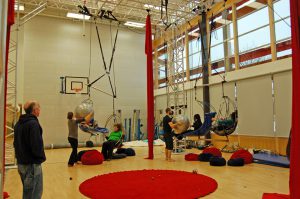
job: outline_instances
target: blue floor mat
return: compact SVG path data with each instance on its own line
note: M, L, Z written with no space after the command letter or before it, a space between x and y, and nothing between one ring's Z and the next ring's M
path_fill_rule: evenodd
M286 156L282 156L278 155L263 153L258 153L253 155L254 161L256 163L269 165L282 167L289 168L290 164L290 163Z

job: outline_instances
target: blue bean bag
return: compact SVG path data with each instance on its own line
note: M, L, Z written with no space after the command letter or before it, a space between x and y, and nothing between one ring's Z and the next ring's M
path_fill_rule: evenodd
M134 149L130 148L128 148L125 150L125 154L128 156L135 156L136 155Z
M213 166L225 166L226 164L226 160L222 157L215 157L215 156L211 158L210 161L210 165Z
M125 154L118 154L114 153L112 157L112 159L119 159L126 158L127 155Z
M227 165L230 166L244 166L244 159L242 158L234 158L236 159L232 159L228 160Z
M199 161L205 162L209 162L210 160L213 156L211 153L201 153L198 158Z

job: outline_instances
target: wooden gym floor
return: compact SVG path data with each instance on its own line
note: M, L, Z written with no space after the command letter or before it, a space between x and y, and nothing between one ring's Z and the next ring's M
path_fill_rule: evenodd
M289 191L288 181L289 183L289 169L252 163L243 167L212 167L206 162L189 162L184 160L184 154L191 152L199 154L202 151L195 149L186 150L183 154L172 155L176 162L166 162L164 159L164 147L154 147L155 160L148 160L144 159L147 155L148 151L147 147L136 147L136 156L118 160L107 161L100 165L91 166L79 165L72 167L66 166L71 149L58 149L46 150L47 161L43 164L44 186L43 199L51 199L55 198L68 199L77 199L86 198L79 191L79 186L81 182L97 175L118 171L148 169L163 169L182 170L190 172L196 169L200 173L214 178L218 183L217 191L203 198L212 199L261 199L264 192L275 193L273 192L287 194ZM6 171L4 191L6 191L10 194L10 198L15 199L22 198L22 187L19 175L16 169L10 169ZM223 157L228 160L231 154L223 153ZM110 185L104 185L98 188L105 191L105 187ZM93 147L99 150L101 148Z

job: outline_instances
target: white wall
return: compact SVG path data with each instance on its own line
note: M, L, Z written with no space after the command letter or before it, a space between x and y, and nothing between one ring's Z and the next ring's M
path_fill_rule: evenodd
M36 17L25 24L24 35L24 101L31 99L37 99L41 105L41 112L40 121L44 130L44 139L46 144L62 144L67 143L67 124L66 115L68 111L73 111L77 105L88 96L65 95L59 93L60 89L60 76L89 76L90 56L91 58L91 74L90 81L92 81L104 73L103 65L100 53L98 41L94 23L91 28L92 31L91 46L92 51L90 55L90 24L86 22L86 36L82 36L83 28L82 22L77 22L66 20L44 17ZM146 58L144 52L144 35L135 33L125 29L120 29L116 49L114 60L117 90L116 109L121 109L123 118L128 117L132 117L133 109L140 109L142 122L146 125ZM105 121L112 112L112 98L93 89L90 96L94 103L95 117L98 121L100 125L104 125ZM106 63L109 64L111 49L110 26L98 25L105 56ZM109 86L107 76L93 85L111 93ZM80 141L84 141L88 138L86 134L80 132ZM116 28L112 27L113 38L115 35Z
M237 130L234 132L242 135L263 136L269 136L288 137L289 135L291 120L292 83L292 79L291 66L292 68L291 58L285 59L239 70L225 73L227 82L224 85L225 95L229 96L233 101L235 97L235 83L236 85L236 92L239 121ZM210 101L212 106L219 110L219 104L221 103L222 93L222 89L221 84L222 80L218 75L210 77ZM197 106L193 96L194 88L193 90L194 83L186 83L185 88L187 88L188 100L186 113L192 120L192 114L199 113L203 116L203 111L201 107ZM167 103L166 88L155 90L155 100L159 102L156 104L156 110L165 109ZM197 97L199 100L203 100L202 93L202 80L200 79L197 84ZM274 98L272 95L272 78L273 76L274 88ZM274 130L274 120L277 123Z

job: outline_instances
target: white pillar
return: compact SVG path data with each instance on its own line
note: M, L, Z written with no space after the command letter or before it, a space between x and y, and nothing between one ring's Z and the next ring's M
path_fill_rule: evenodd
M0 150L1 148L0 157L0 191L1 195L0 198L2 198L3 189L4 181L3 183L4 167L4 146L5 148L4 138L5 124L4 122L5 120L4 116L5 112L5 89L4 91L5 86L4 86L6 81L5 72L5 67L6 43L6 39L7 19L7 11L8 1L1 1L0 4L0 56Z

